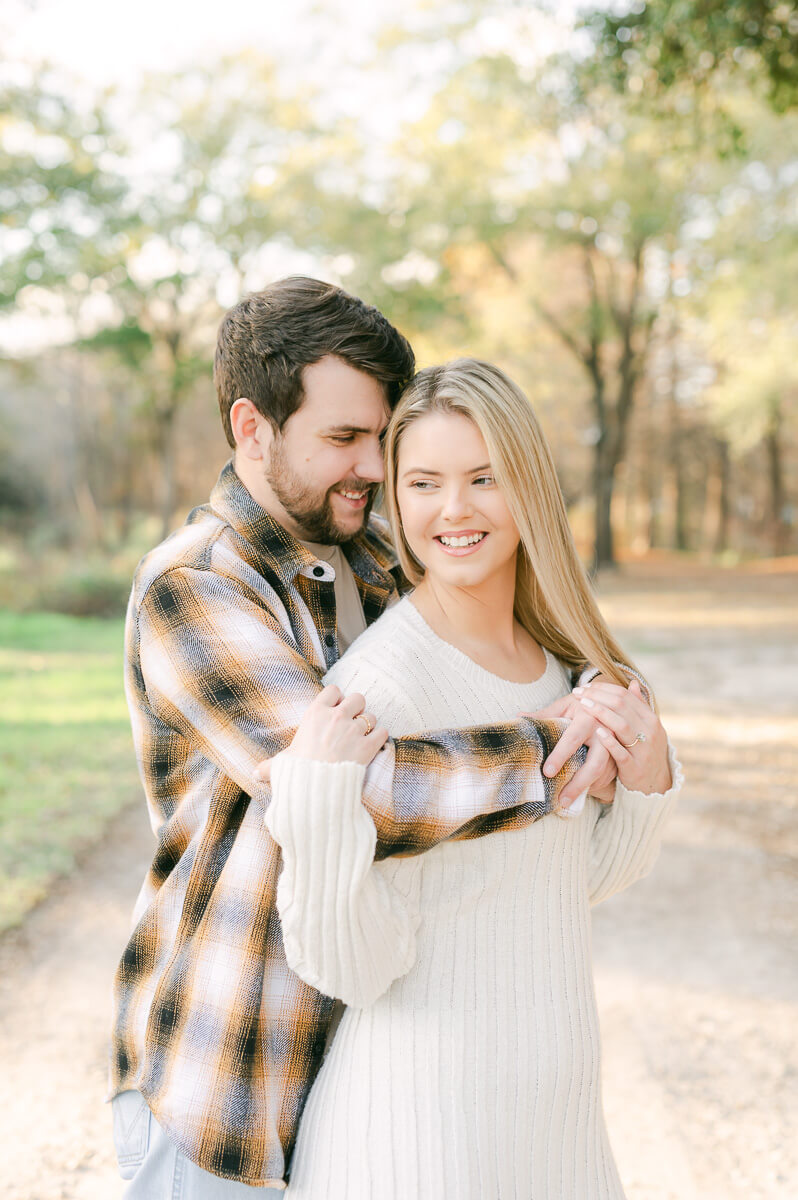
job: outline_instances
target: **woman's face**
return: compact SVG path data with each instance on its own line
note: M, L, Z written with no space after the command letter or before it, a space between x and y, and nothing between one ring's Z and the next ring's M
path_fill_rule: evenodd
M475 587L503 570L514 572L519 533L492 473L486 444L476 425L462 414L436 412L416 419L403 433L399 447L397 470L397 499L405 537L415 557L425 566L428 578L437 578L458 587Z

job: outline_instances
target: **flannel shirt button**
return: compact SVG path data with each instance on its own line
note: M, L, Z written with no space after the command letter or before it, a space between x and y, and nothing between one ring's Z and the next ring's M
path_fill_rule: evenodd
M325 637L324 641L327 647L332 648L335 643L335 639L333 635L328 633Z
M323 567L317 565L313 568L313 572L314 576L318 577L322 577L325 572Z

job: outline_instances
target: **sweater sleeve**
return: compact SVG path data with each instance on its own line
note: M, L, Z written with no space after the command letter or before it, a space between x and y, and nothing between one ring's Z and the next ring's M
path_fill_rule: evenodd
M366 1007L383 994L394 980L407 972L415 961L419 913L413 902L399 891L390 878L391 864L374 862L377 837L374 821L361 801L366 768L354 763L323 763L285 754L274 759L271 772L272 798L264 819L271 835L281 848L283 861L276 897L288 965L307 984L352 1006ZM364 664L354 673L349 662L345 681L340 670L334 680L346 689L364 692L369 710L388 727L421 724L408 699L397 695L387 680Z
M376 828L361 799L365 768L355 763L322 763L284 754L275 759L272 768L272 801L265 816L267 828L282 849L283 863L276 894L287 964L307 984L352 1006L368 1006L414 964L416 951L415 935L419 919L417 911L384 874L389 864L375 863Z
M629 790L617 782L614 803L601 811L595 825L589 849L588 888L590 903L595 905L647 875L653 867L659 853L665 824L683 784L682 767L669 743L668 754L672 777L672 786L667 792L647 794Z

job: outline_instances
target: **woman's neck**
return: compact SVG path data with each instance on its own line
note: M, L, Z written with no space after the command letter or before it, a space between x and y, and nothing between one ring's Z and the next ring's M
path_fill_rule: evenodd
M413 592L413 603L433 630L448 641L464 649L472 645L492 646L507 653L516 653L519 629L514 619L515 563L508 563L508 570L495 574L479 585L468 588L456 586L428 573Z

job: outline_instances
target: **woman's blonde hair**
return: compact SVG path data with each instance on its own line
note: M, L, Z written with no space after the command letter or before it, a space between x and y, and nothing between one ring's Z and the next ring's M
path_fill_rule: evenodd
M397 499L398 454L403 434L410 424L427 414L440 412L462 414L474 423L486 442L493 474L520 534L515 597L515 617L537 642L575 669L590 663L624 687L628 681L615 664L632 665L607 629L575 547L550 449L528 399L517 385L497 367L474 358L461 358L420 371L406 388L392 416L385 437L386 476L385 487L386 506L400 563L409 580L416 585L423 578L424 568L411 551L402 528Z

